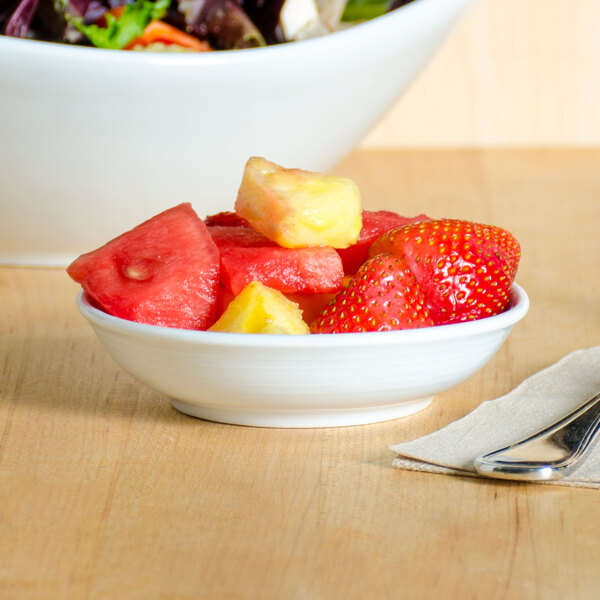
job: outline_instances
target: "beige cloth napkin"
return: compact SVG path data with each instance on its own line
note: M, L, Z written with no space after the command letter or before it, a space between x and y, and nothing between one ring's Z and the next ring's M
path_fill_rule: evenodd
M474 459L478 456L518 441L549 425L574 409L600 391L600 346L571 353L555 364L531 376L506 395L483 403L466 416L433 433L409 442L394 445L390 448L399 455L393 461L394 466L403 469L449 474L476 476L473 466ZM600 489L600 440L575 471L565 478L547 484L587 487Z

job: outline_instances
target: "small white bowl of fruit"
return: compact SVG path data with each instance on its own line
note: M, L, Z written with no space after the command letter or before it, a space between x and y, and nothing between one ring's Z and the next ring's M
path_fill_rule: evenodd
M520 245L509 232L494 226L448 219L406 218L388 211L362 211L359 190L350 180L297 169L287 169L255 156L247 162L234 211L200 218L188 204L176 205L93 251L79 257L67 269L72 278L83 286L77 305L116 362L139 381L167 395L175 408L188 415L226 423L273 427L320 427L363 424L406 416L427 406L434 395L461 383L487 363L528 309L528 296L514 281L520 257Z

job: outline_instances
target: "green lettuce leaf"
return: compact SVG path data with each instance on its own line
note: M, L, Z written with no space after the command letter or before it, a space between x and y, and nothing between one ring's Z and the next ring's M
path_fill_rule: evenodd
M389 9L391 5L391 0L348 0L342 16L341 20L345 22L349 22L373 19L386 13Z

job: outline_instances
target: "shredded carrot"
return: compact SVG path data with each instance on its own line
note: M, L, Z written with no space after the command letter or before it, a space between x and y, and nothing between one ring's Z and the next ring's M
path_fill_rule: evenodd
M156 43L170 44L182 47L199 51L207 51L211 50L210 45L206 42L198 39L160 20L154 20L147 26L142 35L133 40L125 49L130 49L136 46L144 46Z
M145 46L156 43L161 43L167 45L174 45L198 51L208 51L212 50L208 42L200 40L193 36L160 20L153 20L146 28L142 34L130 42L124 49L129 50L137 46ZM108 12L115 17L120 17L124 10L125 6L120 6L109 10ZM107 23L103 15L97 22L98 25L105 27Z

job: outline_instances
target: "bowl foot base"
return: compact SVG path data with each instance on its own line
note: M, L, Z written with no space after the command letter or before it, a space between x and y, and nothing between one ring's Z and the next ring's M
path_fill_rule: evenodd
M313 409L292 409L285 411L263 410L246 411L233 408L216 408L192 404L182 401L171 399L172 406L181 413L194 417L206 420L229 424L259 427L286 428L313 428L350 426L381 422L408 416L424 409L431 403L433 397L426 397L387 405L362 407L354 409L325 410Z

